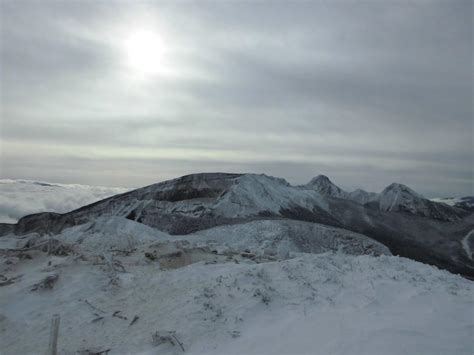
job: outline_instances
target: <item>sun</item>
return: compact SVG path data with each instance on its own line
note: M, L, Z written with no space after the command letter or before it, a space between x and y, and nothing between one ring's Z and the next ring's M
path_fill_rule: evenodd
M141 29L133 32L128 35L124 43L124 47L127 65L138 74L157 74L163 71L164 54L166 51L165 44L162 38L157 32Z

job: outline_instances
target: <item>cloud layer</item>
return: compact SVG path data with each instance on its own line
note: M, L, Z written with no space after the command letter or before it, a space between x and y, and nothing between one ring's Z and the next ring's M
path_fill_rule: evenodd
M18 219L26 215L42 212L53 212L64 213L113 195L125 192L130 190L126 188L108 187L92 186L73 184L58 184L35 181L22 180L0 179L0 223L16 223Z
M3 177L126 186L140 186L180 175L201 171L260 172L282 176L294 183L303 183L319 173L329 175L341 186L379 190L393 181L408 184L426 196L473 194L472 1L461 1L397 2L320 1L310 2L152 2L148 3L116 2L2 2L1 64L2 80L2 146L1 173ZM129 35L141 30L154 31L164 40L163 56L154 73L145 75L127 65L124 43Z

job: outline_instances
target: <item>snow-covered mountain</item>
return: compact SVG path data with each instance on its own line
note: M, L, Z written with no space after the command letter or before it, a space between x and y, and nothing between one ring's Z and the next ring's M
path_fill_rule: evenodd
M424 200L424 197L416 192L405 185L397 183L392 183L383 190L377 197L377 201L381 210L386 211L400 211L409 212L415 214L418 210L418 205L420 201Z
M314 190L323 195L338 198L342 198L346 199L350 198L350 195L332 182L327 176L323 175L319 175L310 180L310 182L305 186L308 188Z
M40 213L21 218L17 224L0 224L0 234L12 233L23 235L35 232L42 234L58 234L67 228L92 222L100 218L123 217L173 235L187 234L223 225L233 225L258 220L287 219L317 223L340 228L363 234L388 246L393 253L436 265L467 275L474 274L474 266L461 245L461 240L474 224L468 212L428 201L402 185L394 185L384 190L375 200L363 206L349 199L340 198L341 194L325 176L313 180L313 186L292 186L283 179L263 175L247 174L205 173L189 175L152 185L114 196L63 214L53 213ZM445 224L447 216L458 222L453 226ZM323 191L335 193L340 197L325 195ZM315 186L321 189L315 192Z
M338 225L337 221L328 214L325 199L315 191L293 187L283 179L271 177L264 175L244 174L206 173L189 175L145 187L109 198L62 215L54 214L40 214L27 216L19 220L15 228L16 233L40 232L44 231L56 233L68 226L84 223L92 219L103 216L119 216L128 218L173 234L184 234L218 225L240 222L245 220L266 217L282 217L301 212L314 222L328 223Z
M197 354L403 354L468 354L472 348L473 311L472 306L474 267L474 214L466 211L451 222L399 211L394 205L382 203L385 209L322 193L306 186L292 186L284 180L263 175L211 173L190 175L119 194L66 213L39 213L21 218L17 224L0 224L0 341L3 354L46 353L52 313L60 315L58 353L96 354L100 353ZM402 187L395 186L386 193L386 199L403 205L418 204L419 195ZM463 274L465 278L406 258L413 259Z
M393 183L388 186L378 195L376 199L371 202L377 202L379 210L391 212L403 212L426 217L433 219L448 221L453 221L459 219L462 215L461 211L455 208L431 201L425 198L408 187L404 185L396 183Z
M370 192L360 189L358 189L352 192L348 192L333 183L327 176L323 175L319 175L311 179L309 183L304 186L307 188L316 191L322 195L331 197L351 200L361 204L369 203L377 199L378 195L377 193Z
M407 213L439 220L450 221L460 219L463 214L458 208L448 208L444 205L427 199L405 185L397 183L393 183L385 188L382 192L378 193L369 192L359 189L352 192L347 192L336 185L327 177L323 175L319 175L311 180L305 187L316 191L325 196L350 200L364 205L368 205L386 212L398 212Z

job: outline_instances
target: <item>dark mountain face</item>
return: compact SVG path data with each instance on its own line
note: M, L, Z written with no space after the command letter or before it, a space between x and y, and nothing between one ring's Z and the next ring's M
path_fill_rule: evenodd
M13 233L20 235L36 232L42 234L56 234L68 227L86 223L101 217L114 216L127 218L171 234L187 234L221 225L229 225L261 219L293 219L339 227L364 234L388 246L392 253L435 265L455 272L474 277L474 264L463 249L461 242L467 232L474 228L474 218L467 212L460 212L447 206L448 210L440 209L437 203L425 204L422 197L408 189L393 186L374 203L378 204L375 209L340 197L325 196L307 186L293 187L284 180L263 175L243 174L208 173L190 175L156 184L111 197L65 214L43 213L23 217L16 225L0 225L0 234ZM449 222L439 218L431 218L438 213L455 213L457 218ZM413 207L428 212L420 215L413 213ZM332 186L320 177L323 186Z
M468 214L463 218L452 222L448 222L410 214L408 213L386 212L366 207L350 201L345 201L338 199L334 199L329 202L329 208L332 215L338 215L343 228L366 235L386 245L394 255L399 255L422 262L434 265L452 272L474 277L474 264L462 247L462 240L474 227L474 214Z

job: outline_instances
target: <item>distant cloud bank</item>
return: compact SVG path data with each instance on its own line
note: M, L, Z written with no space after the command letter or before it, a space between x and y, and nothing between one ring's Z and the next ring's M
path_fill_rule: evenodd
M16 223L18 219L26 215L46 211L64 213L113 195L125 192L130 188L93 186L73 184L59 184L27 180L20 180L0 179L0 223Z

